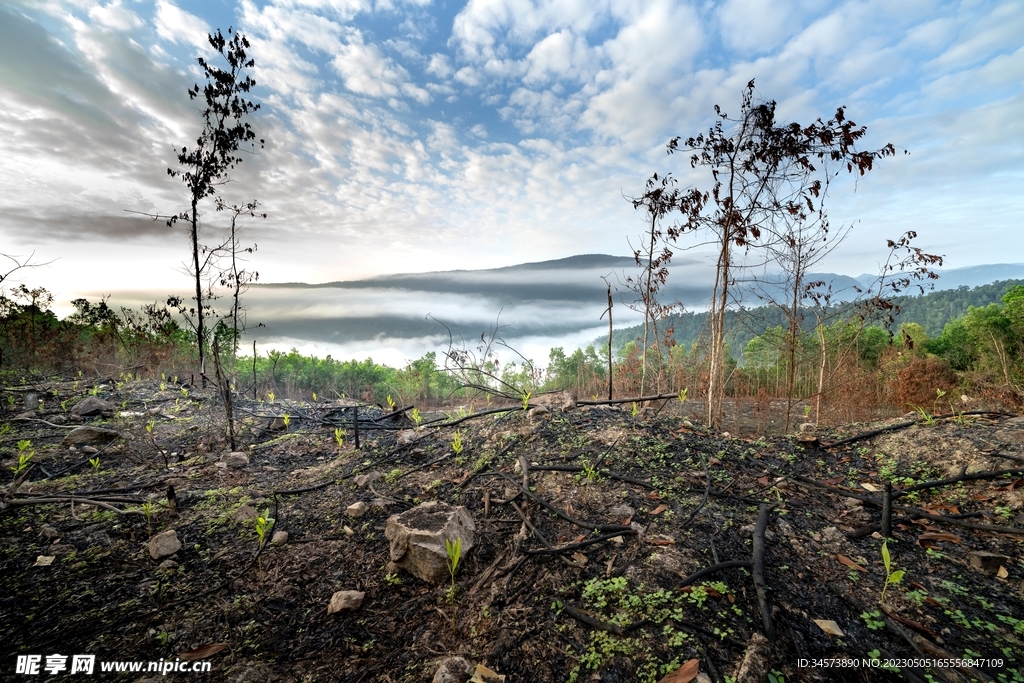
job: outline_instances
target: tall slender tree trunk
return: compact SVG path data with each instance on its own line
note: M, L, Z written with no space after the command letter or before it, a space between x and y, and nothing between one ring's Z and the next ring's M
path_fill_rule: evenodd
M728 290L728 279L730 275L730 252L731 230L727 227L722 242L716 272L716 278L713 294L711 316L711 340L708 397L708 424L713 428L720 428L721 424L722 403L724 395L724 321Z
M193 263L195 275L197 313L197 337L199 356L200 375L202 386L206 387L205 362L205 339L204 316L204 307L200 266L199 258L197 200L193 199L191 207L191 228L190 233L193 255Z

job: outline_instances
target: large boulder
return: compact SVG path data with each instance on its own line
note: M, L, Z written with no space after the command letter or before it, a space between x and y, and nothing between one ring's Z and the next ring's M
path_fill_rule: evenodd
M546 393L531 397L529 401L531 405L538 406L545 406L549 408L556 408L563 411L569 411L575 409L577 402L577 395L569 390L562 390L564 391Z
M438 501L430 501L388 519L384 535L390 542L390 557L393 562L415 576L429 583L438 584L449 577L446 541L454 542L461 539L461 557L465 557L474 544L475 525L465 506L453 507Z
M109 402L94 396L88 396L72 407L70 411L72 415L79 417L100 416L109 416L113 414L115 406Z

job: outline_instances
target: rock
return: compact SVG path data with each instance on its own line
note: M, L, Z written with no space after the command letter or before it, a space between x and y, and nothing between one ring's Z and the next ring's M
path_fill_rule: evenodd
M116 439L120 436L118 432L114 430L90 426L84 426L73 429L67 434L62 442L64 446L88 444L98 443L99 444L106 444Z
M749 524L739 528L740 535L745 538L752 538L755 528L755 524ZM765 539L768 541L774 540L775 536L774 532L769 529L765 529Z
M345 515L355 518L362 517L368 509L367 504L361 501L352 504L345 509Z
M40 530L39 535L46 539L59 539L63 537L63 534L55 528L51 526L47 525L43 525Z
M713 683L712 680L708 674L703 672L699 672L696 678L694 679L695 683Z
M528 413L530 417L534 417L539 416L550 413L550 410L547 406L541 405L534 407L530 409Z
M37 412L33 410L29 410L18 414L16 416L17 419L33 419L37 416Z
M376 509L381 511L385 511L391 507L395 503L392 501L387 499L381 498L376 498L371 501L371 508Z
M381 473L376 471L372 471L364 474L356 475L353 480L356 485L361 488L366 488L370 484L379 480L382 479Z
M328 614L333 614L343 611L354 611L360 608L364 599L365 593L361 591L337 591L332 595L328 609Z
M83 417L105 415L112 415L116 407L107 401L94 396L88 396L74 406L70 411L71 414L78 417Z
M635 515L635 509L627 505L616 505L609 510L609 515L615 523L620 523L625 520L631 518Z
M229 468L238 469L247 466L249 463L249 458L248 454L242 451L235 451L223 454L219 461Z
M167 559L159 564L157 570L172 570L178 567L179 565L177 562L171 559Z
M429 583L437 584L449 577L447 562L446 541L453 542L461 538L461 556L465 557L473 546L474 540L475 524L465 507L453 507L438 501L430 501L387 519L385 535L390 542L390 559L415 576Z
M845 540L845 535L833 525L824 529L821 533L823 539L832 542L839 542Z
M968 558L970 563L973 568L988 574L996 574L1002 566L1009 562L1006 556L985 551L968 551Z
M247 522L256 519L259 515L258 511L251 506L242 504L232 516L232 519L239 522Z
M406 446L422 438L426 433L416 430L402 430L396 433L396 443L400 446Z
M1010 429L1002 429L997 431L993 435L993 439L1008 444L1024 444L1024 430Z
M543 406L549 408L556 408L563 411L568 411L572 410L576 407L577 397L574 393L568 390L563 391L544 393L531 398L529 403L535 406Z
M154 560L161 560L174 554L180 550L182 545L178 539L175 530L171 529L160 533L152 537L147 544L148 549L151 556Z
M87 445L81 449L83 454L90 455L94 455L99 453L99 449L91 445Z
M281 546L286 545L289 537L288 531L277 531L272 534L271 544L275 546Z
M812 432L816 429L817 425L814 423L807 422L809 423L803 423L799 425L799 432L804 433L808 432Z
M468 661L461 657L449 657L442 661L439 666L432 679L432 683L465 683L473 671L473 665Z

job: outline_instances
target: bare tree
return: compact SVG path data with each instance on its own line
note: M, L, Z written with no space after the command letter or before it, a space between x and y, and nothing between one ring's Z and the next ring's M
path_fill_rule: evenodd
M228 64L228 70L215 66L202 57L196 58L207 80L203 89L196 85L187 92L193 101L202 93L206 105L201 115L205 123L194 148L182 147L177 157L181 170L168 169L168 175L182 179L190 194L190 210L171 217L169 227L179 220L188 222L192 256L191 270L195 280L195 327L198 345L200 373L205 385L205 295L202 278L205 271L200 262L202 253L199 240L200 224L199 202L216 194L218 187L228 181L228 172L242 161L238 147L245 142L255 146L256 136L246 118L261 106L245 98L256 82L246 71L254 67L254 61L246 52L251 47L246 38L228 28L228 39L219 31L208 36L209 43ZM265 140L259 139L261 149Z
M796 123L780 124L775 121L775 101L759 102L754 101L754 81L749 81L741 100L740 116L732 118L715 105L717 120L707 133L688 138L674 137L668 144L668 153L688 152L691 167L710 170L710 185L704 190L694 187L680 193L670 210L680 211L682 222L666 231L673 242L690 233L700 233L717 248L715 279L710 307L709 382L707 396L707 418L710 425L719 426L725 389L725 311L730 302L730 290L735 279L735 269L743 268L745 255L780 237L786 218L813 211L827 179L844 170L863 174L870 170L876 160L896 153L892 144L875 151L858 151L855 146L867 130L846 119L842 106L828 122L819 119L805 126Z
M231 351L233 357L237 352L241 333L245 327L244 310L241 305L240 297L248 288L251 283L258 280L260 273L239 267L244 260L241 254L253 254L257 249L256 243L249 247L242 247L239 242L238 235L239 228L238 219L243 216L266 218L266 213L257 214L258 199L243 205L226 205L220 197L217 197L217 211L229 211L231 218L228 238L222 246L229 263L219 274L219 284L229 289L232 302L230 311L226 318L231 324Z

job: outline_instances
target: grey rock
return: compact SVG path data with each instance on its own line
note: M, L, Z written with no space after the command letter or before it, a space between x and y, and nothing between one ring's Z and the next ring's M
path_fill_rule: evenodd
M160 533L152 537L147 544L147 547L151 556L155 560L162 560L174 554L180 550L182 545L178 539L175 530L171 529Z
M529 416L534 417L544 415L550 413L550 409L546 406L542 405L539 405L534 407L529 410Z
M365 597L365 593L361 591L338 591L333 594L328 607L328 614L334 614L341 611L353 611L358 610L361 606Z
M247 453L240 451L234 451L223 454L220 459L220 462L225 464L228 468L237 469L247 466L249 463L249 458Z
M63 537L63 534L55 528L51 526L47 525L43 525L40 530L39 535L44 538L49 539L59 539Z
M390 500L382 498L375 498L371 503L371 508L383 511L385 511L395 504Z
M468 678L472 675L474 667L470 662L461 657L450 657L443 660L432 678L432 683L465 683Z
M799 432L803 433L812 432L816 429L817 425L814 423L807 422L809 423L803 423L799 425Z
M106 444L116 439L120 436L118 432L114 430L90 426L76 427L67 434L62 442L63 446L90 444Z
M568 411L572 410L576 407L577 397L574 393L568 390L563 391L540 394L530 399L530 403L535 406L544 406L550 408L556 408L563 411Z
M345 515L354 518L362 517L368 509L367 504L361 501L359 501L348 506L345 510Z
M116 407L107 401L94 396L88 396L74 406L70 411L71 414L78 417L84 417L106 415L112 415Z
M845 535L833 525L824 529L821 533L822 538L827 541L834 542L839 542L845 540Z
M396 443L401 446L408 445L424 437L426 432L421 432L417 430L403 430L396 433Z
M619 523L626 519L633 517L635 514L635 509L627 505L616 505L609 510L609 515L611 519L615 521L615 523Z
M90 455L94 455L100 452L96 447L90 445L86 445L81 449L83 454Z
M158 565L158 570L172 570L178 567L179 565L177 562L171 559L166 559Z
M993 438L998 441L1009 444L1024 444L1024 430L1018 429L1002 429L997 431L993 434Z
M381 473L376 471L372 471L364 474L356 475L353 480L358 487L364 488L368 486L372 483L382 479Z
M248 505L241 505L233 515L232 519L239 522L247 522L256 519L259 515L258 511L254 508Z
M271 541L271 544L275 546L281 546L286 545L289 537L288 531L278 531L273 533Z
M390 559L415 576L429 583L437 584L449 577L446 541L453 542L461 538L461 556L465 557L474 544L475 525L465 506L453 507L438 501L430 501L387 519L385 535L390 542Z

